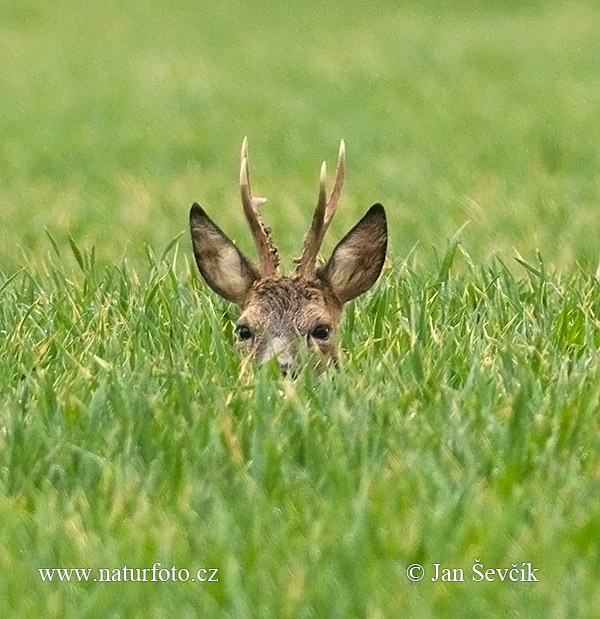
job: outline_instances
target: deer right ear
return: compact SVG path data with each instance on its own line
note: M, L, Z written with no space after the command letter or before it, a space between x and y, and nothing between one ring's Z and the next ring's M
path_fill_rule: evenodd
M343 304L365 292L373 285L379 276L385 260L387 245L387 227L385 211L383 206L379 203L373 205L365 215L346 235L335 248L329 260L317 270L317 275L327 281L334 293Z
M224 298L239 305L242 303L250 287L260 277L256 268L210 218L196 202L191 208L190 215L190 228L194 253L197 265L201 274L209 286L218 294Z

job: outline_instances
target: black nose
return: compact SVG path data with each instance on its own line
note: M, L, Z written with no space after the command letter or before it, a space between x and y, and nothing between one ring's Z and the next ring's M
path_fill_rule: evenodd
M288 363L279 364L280 370L283 376L287 376L289 370L290 364Z

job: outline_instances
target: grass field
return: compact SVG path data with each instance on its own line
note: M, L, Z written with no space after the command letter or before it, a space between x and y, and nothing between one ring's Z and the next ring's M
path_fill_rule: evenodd
M129 2L4 0L0 20L0 613L4 617L595 617L600 607L600 362L600 283L595 273L600 259L600 6L594 2L461 2L281 3ZM349 307L342 328L343 363L339 372L316 378L309 368L294 381L281 379L273 366L243 370L233 345L234 308L209 291L194 269L186 227L189 207L196 199L249 254L253 253L238 199L238 149L245 134L250 141L255 192L270 198L264 212L289 268L312 216L321 160L333 167L340 137L347 143L347 179L338 214L325 242L325 254L374 201L386 205L390 230L389 259L376 288ZM532 563L538 582L472 581L477 560L487 569ZM157 563L189 581L123 582L129 568L151 568ZM92 568L89 582L43 581L39 568ZM464 571L464 582L434 582L435 565ZM416 562L425 568L424 580L410 583L406 569ZM120 570L121 582L94 582L101 570ZM218 569L218 582L190 581L207 568Z

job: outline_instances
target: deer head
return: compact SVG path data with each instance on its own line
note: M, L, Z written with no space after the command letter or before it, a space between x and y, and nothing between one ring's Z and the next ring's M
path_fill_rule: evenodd
M341 141L334 185L328 197L326 189L326 164L322 163L316 211L294 274L290 276L280 275L278 252L272 242L269 230L262 222L257 209L267 200L252 196L250 183L247 139L244 139L241 152L240 189L243 210L258 252L259 265L252 263L196 202L190 209L190 225L194 254L200 272L207 283L217 294L237 305L242 310L235 329L238 346L262 364L275 356L282 372L286 374L300 345L305 345L322 359L337 362L336 332L346 303L368 290L377 280L385 259L387 243L387 228L385 212L382 204L375 204L336 246L330 258L322 265L316 266L317 255L327 229L337 208L345 173L345 144Z

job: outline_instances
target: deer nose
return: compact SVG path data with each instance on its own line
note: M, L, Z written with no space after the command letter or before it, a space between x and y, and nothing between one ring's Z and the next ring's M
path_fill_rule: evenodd
M277 355L278 363L281 372L284 377L289 374L293 361L293 356L291 348L288 345L288 348L282 351Z

